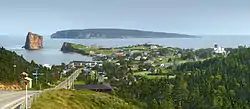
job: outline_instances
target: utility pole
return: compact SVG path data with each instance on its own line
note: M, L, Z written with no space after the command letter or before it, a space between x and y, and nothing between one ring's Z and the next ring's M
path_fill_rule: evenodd
M38 81L38 76L43 74L38 74L38 69L37 67L35 73L33 73L33 76L35 76L35 80L36 86Z
M28 102L27 97L27 93L28 81L25 82L26 86L26 96L25 97L26 101L25 99L26 105L26 109L28 109Z
M14 63L13 67L14 69L14 75L16 72L16 65Z
M38 75L37 68L36 70L36 75L35 77L36 81L36 85L37 83Z
M28 109L28 96L27 98L28 93L27 95L28 92L27 92L29 80L31 78L28 78L28 74L25 72L24 71L21 75L25 83L25 105L26 109Z

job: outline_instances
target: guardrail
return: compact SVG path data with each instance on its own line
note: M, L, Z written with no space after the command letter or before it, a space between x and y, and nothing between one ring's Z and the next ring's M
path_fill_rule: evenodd
M25 109L26 105L25 98L25 96L23 97L12 102L12 103L5 106L4 109ZM31 94L33 95L28 95L27 101L28 105L27 107L30 108L31 106L31 104L33 101L34 100L38 97L40 97L38 96L42 93L40 92L41 93Z

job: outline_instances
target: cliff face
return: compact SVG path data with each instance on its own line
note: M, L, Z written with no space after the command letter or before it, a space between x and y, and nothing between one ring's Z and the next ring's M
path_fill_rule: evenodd
M61 48L61 51L65 53L72 52L74 51L73 47L71 45L73 44L66 42L64 42Z
M61 51L64 53L71 53L69 52L78 53L84 55L89 55L89 53L87 53L83 50L78 49L73 47L73 45L77 45L77 44L66 42L64 42L61 48Z
M18 84L5 85L0 83L0 90L22 90L23 88Z
M29 32L26 38L26 40L24 48L30 50L35 50L43 48L43 36L40 36L40 35Z

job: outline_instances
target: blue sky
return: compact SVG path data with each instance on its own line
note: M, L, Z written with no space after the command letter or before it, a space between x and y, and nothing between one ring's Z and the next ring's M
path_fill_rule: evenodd
M201 35L233 35L238 34L243 35L250 34L250 0L0 0L0 34L7 35L25 35L29 30L44 35L49 35L59 30L70 29L102 28L117 28L136 29L158 31L179 33Z

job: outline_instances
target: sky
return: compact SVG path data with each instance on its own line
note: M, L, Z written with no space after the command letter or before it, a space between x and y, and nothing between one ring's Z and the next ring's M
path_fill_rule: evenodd
M44 35L50 35L55 32L60 30L73 29L102 28L115 28L134 29L166 32L187 34L196 35L250 35L250 0L0 0L0 35L26 35L28 31L30 31Z

